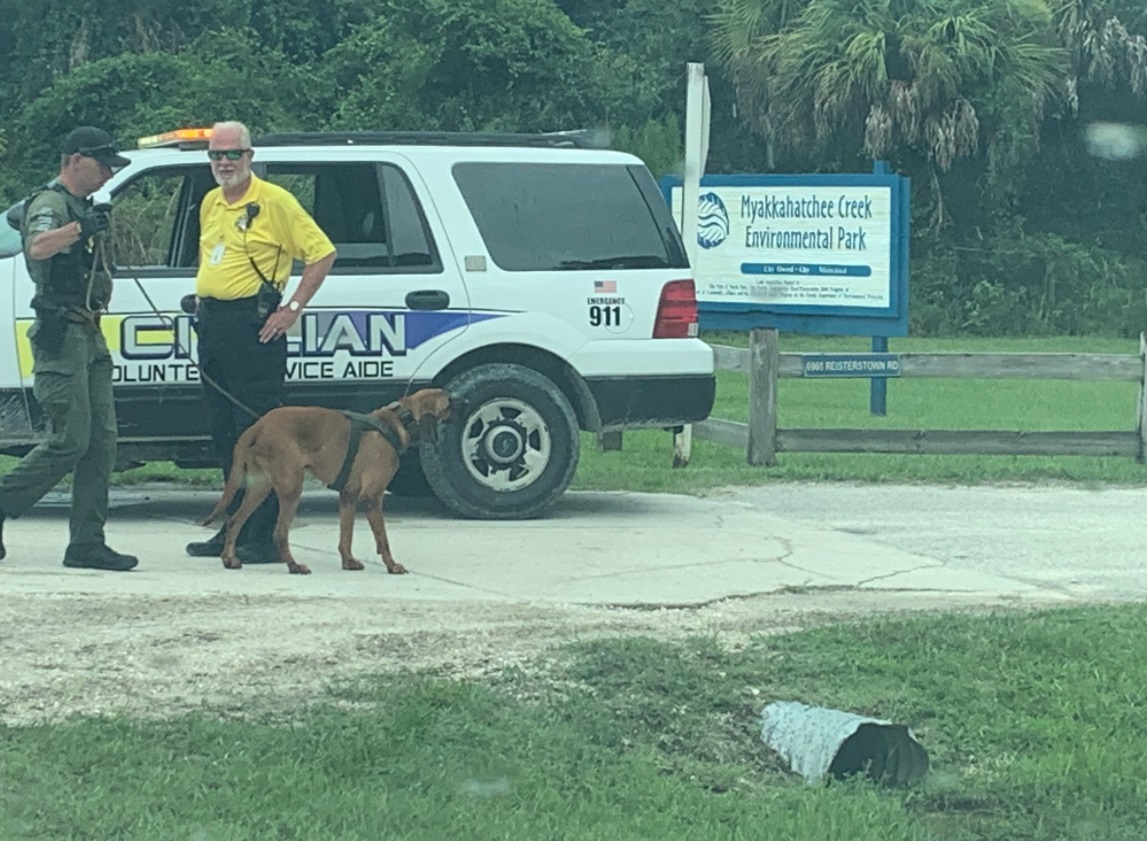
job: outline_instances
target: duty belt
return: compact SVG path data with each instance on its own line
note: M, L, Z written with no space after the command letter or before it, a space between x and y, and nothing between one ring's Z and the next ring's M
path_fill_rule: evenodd
M67 321L73 323L86 325L95 329L99 328L102 315L102 311L91 311L83 308L71 307L66 310L64 315Z

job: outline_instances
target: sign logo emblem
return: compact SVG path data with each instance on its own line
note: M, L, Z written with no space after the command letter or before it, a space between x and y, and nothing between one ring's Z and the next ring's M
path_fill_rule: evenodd
M715 192L708 192L700 195L698 202L698 244L705 249L715 248L721 244L728 238L730 230L730 220L725 204Z

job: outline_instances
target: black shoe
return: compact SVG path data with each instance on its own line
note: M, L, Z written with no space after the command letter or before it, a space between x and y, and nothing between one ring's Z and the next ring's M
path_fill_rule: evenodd
M3 543L2 531L3 529L3 524L6 517L1 511L0 514L0 560L3 560L6 556L6 550Z
M225 541L225 527L215 535L206 541L198 542L192 542L186 545L185 550L187 555L195 557L213 557L217 558L221 556Z
M236 555L241 564L269 564L282 562L273 543L269 541L254 541L241 544L236 546Z
M68 545L63 562L64 567L91 569L110 571L127 571L133 569L138 563L138 557L119 553L102 543Z

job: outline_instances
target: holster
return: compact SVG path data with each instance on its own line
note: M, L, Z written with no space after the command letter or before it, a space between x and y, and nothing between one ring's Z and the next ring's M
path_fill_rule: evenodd
M50 356L57 356L62 350L68 323L65 310L59 307L51 307L45 306L36 308L37 318L30 336L30 341L43 353Z

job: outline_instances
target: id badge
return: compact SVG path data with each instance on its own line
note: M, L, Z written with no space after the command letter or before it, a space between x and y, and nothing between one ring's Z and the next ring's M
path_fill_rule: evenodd
M209 260L210 265L217 265L221 263L225 252L225 247L223 243L219 243L214 247Z

